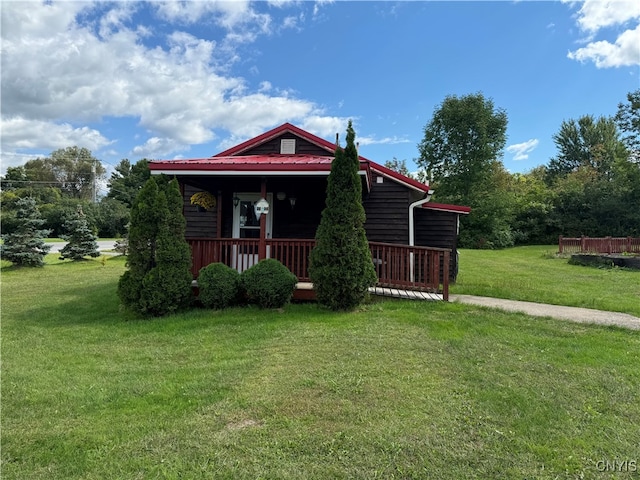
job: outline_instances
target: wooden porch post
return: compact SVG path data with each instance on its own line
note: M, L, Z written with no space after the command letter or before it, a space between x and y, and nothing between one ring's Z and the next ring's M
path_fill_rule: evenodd
M218 193L217 200L216 225L216 238L222 238L222 192L219 189Z
M260 260L266 259L266 215L262 214L260 217L260 229L259 248L258 255ZM267 182L264 176L261 183L261 198L266 199L267 195L267 188L266 184Z
M448 250L444 252L443 275L443 301L449 301L449 275L450 257L451 253ZM438 274L439 276L439 271Z

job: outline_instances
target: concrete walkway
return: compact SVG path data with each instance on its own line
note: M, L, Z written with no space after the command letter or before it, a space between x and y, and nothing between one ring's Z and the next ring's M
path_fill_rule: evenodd
M575 322L582 323L605 325L611 325L636 330L640 330L640 318L625 313L611 312L585 308L561 306L522 301L518 301L467 295L450 295L450 301L517 312L522 312L532 316L548 317Z

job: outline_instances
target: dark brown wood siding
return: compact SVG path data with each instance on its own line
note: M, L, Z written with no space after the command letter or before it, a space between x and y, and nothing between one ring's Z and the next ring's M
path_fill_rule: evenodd
M323 176L267 178L267 191L273 194L273 238L314 238L325 204L327 178ZM378 184L377 176L373 175L370 193L363 185L363 204L367 217L365 225L368 241L407 245L409 240L408 219L408 206L417 199L414 191L387 178ZM228 238L232 237L233 194L237 192L260 192L261 177L191 177L185 176L180 179L184 190L184 213L187 221L186 238L217 238L217 211L198 212L196 207L190 204L190 196L197 191L205 190L221 197L222 227L219 237ZM456 277L458 265L456 252L458 214L454 213L429 210L418 207L414 209L415 245L452 249L450 272L452 281ZM285 200L277 200L277 192L285 192ZM296 197L296 205L291 208L290 197Z
M183 184L183 210L186 221L186 238L193 238L208 237L215 238L217 234L216 228L217 210L200 212L195 205L191 205L190 200L191 195L203 189L187 184ZM215 195L217 193L211 192Z
M408 209L410 202L410 196L409 189L386 178L373 175L372 180L371 191L364 195L363 205L366 213L365 229L369 241L402 244L406 245L408 241ZM382 178L382 183L378 183L377 178Z
M326 185L326 177L320 176L296 177L267 178L267 192L273 194L272 210L273 214L272 238L314 238L325 205ZM232 237L233 215L233 193L260 193L262 179L258 177L183 177L181 181L184 192L184 213L187 221L186 238L217 238L217 211L199 212L196 207L190 204L190 196L199 191L206 190L221 198L221 238L228 238ZM277 192L283 192L287 197L283 200L277 200ZM291 206L291 197L296 197L295 206Z
M240 153L240 155L257 155L280 154L281 139L296 139L296 154L303 154L333 157L332 153L328 152L323 148L316 145L291 133L284 133L284 134L248 150Z
M415 245L422 246L442 248L447 248L452 250L450 268L450 280L455 281L458 269L457 248L457 232L458 214L455 213L431 210L419 207L414 209L415 215L414 219L415 225Z
M315 238L316 231L320 221L321 213L325 206L326 187L327 183L326 177L314 177L294 177L286 179L273 179L268 185L268 190L273 192L274 202L273 229L273 238L294 238L308 239ZM283 192L287 197L283 200L277 200L277 192ZM292 208L290 201L292 197L296 198L295 204Z

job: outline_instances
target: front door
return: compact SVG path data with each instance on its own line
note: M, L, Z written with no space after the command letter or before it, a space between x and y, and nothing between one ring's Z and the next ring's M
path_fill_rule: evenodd
M261 196L259 193L238 193L234 195L234 204L237 200L237 205L234 205L232 234L233 238L248 239L254 239L258 240L260 237L260 223L259 219L255 214L254 206L260 200ZM240 272L244 271L258 262L258 247L256 241L255 245L244 245L234 246L232 267L236 269ZM273 207L272 194L268 193L266 198L271 207L266 218L266 238L271 239L272 223L272 211ZM267 257L269 257L269 247L267 247Z

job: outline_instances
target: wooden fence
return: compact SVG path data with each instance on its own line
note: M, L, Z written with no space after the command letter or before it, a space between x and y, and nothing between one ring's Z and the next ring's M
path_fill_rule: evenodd
M378 286L390 288L417 290L435 293L442 293L444 301L448 300L450 254L450 250L446 249L370 242L371 255L378 279ZM196 279L201 268L211 263L220 262L240 271L244 271L259 261L259 239L226 239L197 238L188 240L192 253L192 274ZM315 244L314 239L266 239L266 256L280 261L302 282L310 282L308 271L310 254Z
M592 238L588 237L570 238L559 236L559 253L598 253L602 254L625 253L640 253L640 238L636 237L612 237Z

